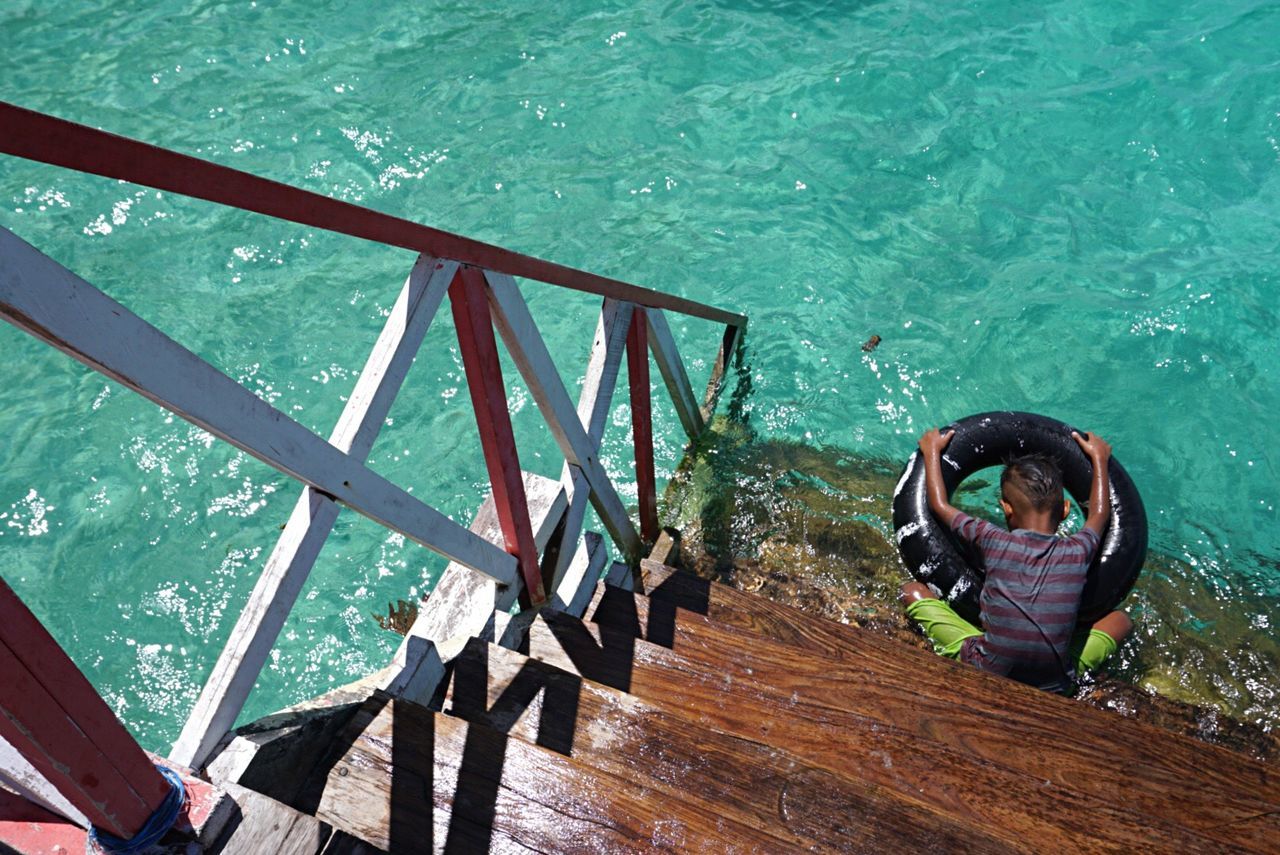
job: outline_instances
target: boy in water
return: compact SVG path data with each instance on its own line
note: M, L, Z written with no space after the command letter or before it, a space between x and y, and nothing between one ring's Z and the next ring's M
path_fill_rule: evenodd
M941 470L941 456L954 432L940 433L935 427L918 441L926 468L926 490L931 511L961 539L978 547L988 570L979 601L983 631L964 620L922 583L910 582L901 589L908 616L920 623L939 654L1051 691L1070 692L1076 675L1095 668L1113 652L1133 627L1126 614L1115 610L1090 627L1077 629L1076 621L1087 572L1110 518L1109 443L1094 434L1072 436L1091 460L1093 471L1088 516L1083 529L1071 537L1058 537L1056 531L1071 508L1063 496L1062 475L1054 460L1036 454L1011 461L1001 474L1001 504L1009 531L969 516L948 503Z

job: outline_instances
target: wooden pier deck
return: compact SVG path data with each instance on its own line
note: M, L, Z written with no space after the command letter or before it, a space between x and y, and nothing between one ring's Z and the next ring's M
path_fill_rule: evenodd
M720 852L1065 851L1275 852L1280 849L1280 772L1248 758L969 669L929 654L644 561L641 592L599 586L585 622L548 609L529 620L516 651L474 638L454 661L446 692L429 707L375 693L363 703L294 793L277 795L332 828L346 851Z
M419 252L329 440L310 430L30 244L0 228L0 317L301 483L297 504L169 760L185 776L185 814L163 842L173 851L217 853L529 852L1280 851L1280 773L1272 766L1020 685L644 561L639 583L622 564L610 577L626 588L592 587L607 559L600 534L583 530L592 506L620 555L635 555L658 536L649 373L652 358L686 434L696 441L711 417L746 327L743 315L527 256L1 102L0 114L16 131L0 138L5 152ZM160 813L171 788L69 657L0 581L0 786L0 854L83 851L87 826L129 835ZM452 561L389 667L303 711L293 709L229 733L339 512L339 505L361 514ZM436 314L448 298L492 492L469 530L369 468L367 455ZM576 406L514 276L595 295L602 303ZM564 458L559 481L522 473L509 413L495 329ZM624 358L632 417L639 527L600 458L601 443ZM665 311L725 325L701 405L694 394Z

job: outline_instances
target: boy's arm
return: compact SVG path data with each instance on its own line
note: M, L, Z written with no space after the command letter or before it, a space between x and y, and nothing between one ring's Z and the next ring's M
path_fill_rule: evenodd
M1089 504L1089 511L1085 526L1101 537L1104 533L1111 514L1108 466L1112 448L1105 440L1093 433L1083 436L1073 431L1072 436L1091 460L1093 472Z
M953 436L954 430L943 434L935 427L926 432L918 442L925 464L926 493L930 509L949 529L954 518L960 511L949 504L942 476L941 463L941 454Z

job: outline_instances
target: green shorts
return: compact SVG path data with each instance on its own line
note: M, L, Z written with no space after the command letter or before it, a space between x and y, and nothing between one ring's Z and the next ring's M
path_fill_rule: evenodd
M964 641L971 637L981 637L983 632L962 618L944 601L937 599L922 599L909 603L906 609L908 617L920 623L927 637L933 642L936 654L957 660ZM1076 632L1068 649L1068 655L1075 662L1077 675L1095 669L1117 650L1117 642L1103 631L1092 629L1083 629Z

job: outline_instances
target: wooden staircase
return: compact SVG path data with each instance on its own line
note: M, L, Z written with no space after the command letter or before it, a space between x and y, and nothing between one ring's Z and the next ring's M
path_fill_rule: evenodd
M974 851L1276 851L1280 846L1280 782L1274 769L1234 754L977 671L651 562L642 562L642 592L599 586L584 622L547 608L517 624L518 651L474 638L455 659L445 694L428 707L376 693L364 702L314 770L293 804L336 830L325 852Z

